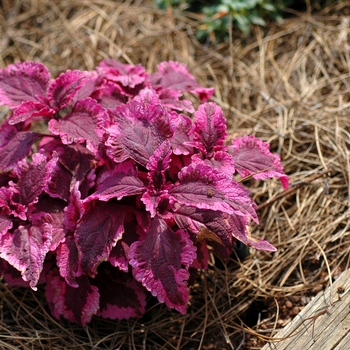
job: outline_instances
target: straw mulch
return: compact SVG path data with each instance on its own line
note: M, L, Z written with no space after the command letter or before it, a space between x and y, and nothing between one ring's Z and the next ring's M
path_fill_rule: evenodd
M350 238L349 222L350 186L350 40L350 4L346 1L317 13L298 14L280 24L270 24L266 29L256 28L249 39L241 38L237 32L232 33L230 44L201 46L192 36L197 24L195 16L182 17L175 12L155 10L151 1L66 0L1 0L0 5L0 67L19 60L39 60L46 64L54 76L67 69L91 69L101 60L109 57L132 64L141 63L151 72L160 61L172 59L185 63L202 84L215 87L216 93L214 99L224 110L232 136L253 134L269 142L273 151L279 153L291 182L290 190L284 192L279 182L272 180L263 183L247 182L259 207L260 225L252 228L252 236L267 239L279 249L275 254L254 251L242 262L214 263L191 288L191 299L186 316L168 310L151 299L145 316L141 320L114 321L95 318L88 327L82 328L64 321L57 322L49 314L42 288L37 292L20 288L9 288L2 281L0 289L1 302L0 317L0 348L8 349L258 349L300 310L319 291L324 288L344 270L349 268Z

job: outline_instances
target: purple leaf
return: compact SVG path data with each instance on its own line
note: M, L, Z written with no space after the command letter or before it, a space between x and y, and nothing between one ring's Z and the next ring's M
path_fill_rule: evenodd
M34 290L36 290L36 285L39 279L42 270L45 257L49 250L52 238L51 231L51 225L47 224L44 224L40 227L32 226L20 226L12 233L7 232L1 239L0 257L4 259L21 272L23 280L29 282L30 287Z
M226 174L231 177L235 172L234 161L231 155L225 151L217 151L213 153L212 157L204 159L203 160L200 154L194 154L191 159L192 159L193 163L200 164L198 163L203 163L208 165L215 169L216 169Z
M189 277L188 269L190 265L195 258L195 248L189 238L188 234L181 230L173 231L162 218L154 217L151 227L147 234L138 241L132 244L129 252L130 264L133 268L133 273L136 280L140 282L161 302L165 302L168 307L173 308L182 313L186 313L186 306L189 298L188 295L187 281Z
M19 202L24 205L28 205L29 204L37 201L39 196L47 187L51 174L53 170L56 165L58 159L56 155L49 161L42 153L36 153L32 155L33 160L30 164L24 160L19 162L17 166L16 171L18 178L18 183L13 185L18 189L19 197Z
M8 232L8 230L12 228L13 224L11 219L8 216L0 215L0 237Z
M221 244L230 251L233 249L233 238L237 239L248 246L260 250L273 251L277 250L271 244L265 241L259 241L248 234L247 229L248 221L246 217L233 214L231 215L216 211L206 210L184 206L182 206L176 210L173 216L178 226L182 229L200 236L202 232L206 235L208 231L216 235L220 240L210 239Z
M210 258L209 251L206 242L202 240L195 243L196 249L196 259L192 262L191 267L198 269L205 270L209 269L208 268L208 262Z
M174 154L179 155L186 155L193 154L193 147L187 144L192 141L193 134L195 126L190 118L182 114L174 114L173 118L173 122L176 124L174 134L170 141L172 150Z
M234 227L231 227L228 219L231 215L217 211L196 208L192 207L182 206L176 210L173 216L178 226L182 229L188 232L196 235L197 242L204 239L208 240L215 241L231 249L232 247L232 239L235 234L233 232ZM245 233L245 225L241 228Z
M124 229L123 224L124 222L125 212L121 206L116 204L106 203L97 201L85 204L85 211L77 226L75 234L76 241L80 256L80 265L83 273L93 277L96 275L98 265L103 261L107 260L112 248L122 236Z
M51 175L46 192L52 197L59 198L68 202L70 194L70 187L72 180L72 174L59 162L57 162L56 166Z
M86 98L79 101L75 106L72 112L70 113L62 119L58 120L52 119L49 123L49 129L54 135L59 135L63 143L64 144L68 144L87 141L88 142L87 146L88 150L92 144L93 149L98 149L99 144L103 135L102 128L108 126L109 122L109 117L105 109L99 105L96 101L90 98Z
M26 157L31 152L31 148L33 144L40 135L40 134L34 132L24 131L22 132L18 132L4 145L0 149L0 171L7 171L13 168L16 163Z
M84 209L83 204L81 198L81 194L79 190L78 191L79 186L79 182L77 182L72 189L70 194L68 206L64 208L64 219L63 221L65 230L69 232L75 232L76 226L85 210Z
M172 152L170 148L170 145L168 141L164 141L159 148L155 150L154 154L150 157L149 161L146 167L149 171L147 176L154 192L161 190L165 182L165 173L169 166L171 160L171 156Z
M38 102L46 93L50 78L50 75L47 69L43 64L35 62L25 62L21 63L19 62L15 64L11 64L5 68L0 69L0 105L9 105L10 108L14 108L18 106L23 102L31 101Z
M1 124L0 129L0 148L4 147L12 138L16 136L17 132L17 131L16 127L10 125L5 121Z
M23 279L20 272L6 261L0 258L0 276L2 276L5 280L8 285L8 286L13 287L17 286L22 287L30 287L28 282L23 280ZM49 259L44 262L44 263L42 271L39 279L37 285L42 284L46 282L46 276L47 272L51 269L53 265L53 259Z
M22 220L26 220L27 219L26 215L27 209L24 205L18 202L19 196L18 190L12 186L13 187L7 188L9 187L1 187L0 190L0 207L3 211L4 214L9 214L19 218Z
M191 101L187 100L180 100L180 97L182 97L182 93L178 91L169 88L167 89L161 89L159 92L159 97L161 101L162 105L170 109L176 109L174 110L184 111L189 113L193 113L195 110L193 106Z
M145 103L141 103L136 100L126 105L118 107L112 116L114 119L114 125L108 128L109 136L106 144L109 148L106 153L116 162L119 163L129 158L144 166L148 163L149 158L153 155L154 151L167 139L171 138L173 134L173 125L169 122L170 114L166 109L159 105L152 105Z
M104 269L101 269L92 283L98 287L100 295L100 309L96 315L101 316L104 318L117 319L127 319L131 317L141 317L145 311L146 302L145 289L128 274L120 271L116 268L107 265Z
M188 71L186 65L172 61L167 62L163 62L158 65L158 72L153 74L149 76L148 82L154 87L162 89L168 89L177 90L183 92L191 92L197 94L200 98L201 102L204 102L210 98L214 93L214 89L201 87L192 75Z
M212 102L213 103L207 103L200 105L197 112L195 112L195 122L194 141L192 145L196 147L203 153L207 156L211 155L213 151L222 149L227 136L226 127L226 121L224 117L221 108Z
M145 191L145 186L143 182L136 176L132 163L126 162L127 163L122 163L115 167L113 170L104 172L98 179L97 190L89 196L86 200L89 201L97 199L103 201L107 201L112 198L116 198L119 200L125 196L131 196L140 194Z
M92 286L87 276L81 276L76 279L79 286L80 287L74 288L68 285L63 278L59 276L57 269L49 272L47 277L46 290L46 297L48 301L50 310L54 317L58 319L62 316L72 322L78 323L79 325L84 326L91 321L93 315L96 314L99 308L99 299L100 297L97 286Z
M71 101L73 105L77 102L89 96L93 91L95 84L97 76L92 72L81 71L77 70L72 71L68 70L63 73L57 78L53 81L48 89L47 96L50 102L50 106L55 109L62 109L68 106Z
M142 84L147 76L144 68L140 65L133 66L127 64L123 64L117 61L111 59L107 59L102 61L97 68L97 71L101 72L103 76L107 79L121 84L122 86L130 88L135 88L135 86Z
M78 284L75 278L81 276L82 272L79 265L79 254L78 249L73 237L67 236L64 242L59 245L56 252L56 261L59 268L60 274L65 280L67 284L74 288L78 288Z
M9 124L13 125L18 123L23 122L33 117L52 117L56 111L47 106L47 105L41 102L25 101L19 106L15 109L13 113L8 120ZM44 118L35 118L39 120Z
M129 261L127 257L129 251L129 247L123 240L119 240L116 245L112 248L108 261L110 262L112 266L117 267L122 271L127 272L128 272L129 266ZM124 235L122 236L125 236L125 232Z
M63 225L64 213L64 208L66 207L66 203L60 199L52 198L47 195L41 196L40 201L34 204L29 205L28 214L28 220L33 223L42 221L46 220L46 222L50 224L52 228L52 239L49 251L55 251L57 247L64 238L65 237L65 233Z
M179 203L203 209L208 209L249 217L258 222L256 211L255 212L256 205L249 196L249 192L243 186L231 179L226 175L204 164L191 164L190 166L183 168L179 175L179 183L169 190L170 198Z
M235 167L239 174L243 177L250 175L252 175L254 179L264 179L274 177L279 178L284 188L288 189L288 178L285 174L279 156L270 152L268 143L261 140L252 135L250 136L239 137L232 141L232 145L230 148L230 152L233 158Z

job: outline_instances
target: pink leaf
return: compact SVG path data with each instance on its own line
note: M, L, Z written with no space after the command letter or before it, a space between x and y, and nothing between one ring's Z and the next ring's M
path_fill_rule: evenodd
M149 158L153 155L154 151L167 139L171 138L173 134L173 126L170 121L171 116L166 109L159 105L152 105L145 103L141 103L136 100L126 105L118 107L112 116L114 120L114 125L108 128L109 136L106 145L108 148L107 153L114 161L118 163L130 158L136 162L144 166L148 163Z
M210 258L209 251L207 245L205 241L198 241L195 245L197 250L196 251L196 259L192 262L191 267L198 269L205 270L209 269L208 268L208 262Z
M117 267L122 271L127 272L128 272L129 268L129 261L127 257L127 255L129 251L129 247L123 240L119 240L116 245L112 248L108 261L110 262L112 266Z
M29 204L37 201L40 194L46 189L52 172L58 160L57 156L54 156L51 160L47 160L46 156L41 153L35 153L32 157L33 161L29 163L24 160L19 162L17 166L16 171L18 178L18 182L14 186L18 189L19 195L19 202L24 205L28 205Z
M232 145L230 149L236 169L241 176L244 177L252 175L254 179L264 179L274 177L279 178L284 188L288 189L288 178L285 174L279 156L270 152L268 143L261 140L252 135L250 136L239 137L232 141Z
M50 75L47 69L43 64L35 62L24 62L22 63L18 62L18 63L10 65L0 70L0 105L9 105L11 109L19 106L23 102L32 101L36 102L46 94L46 90L48 86L50 78Z
M141 317L145 311L146 301L145 291L143 287L133 279L133 277L126 273L120 271L116 268L111 267L110 265L106 265L104 269L99 272L93 282L99 289L100 297L100 309L96 315L101 316L104 318L117 319L127 319L131 317Z
M179 155L186 155L193 154L193 147L188 145L188 144L192 139L195 126L190 118L182 114L174 114L172 121L176 124L174 134L170 141L172 150L174 154Z
M100 202L90 202L86 204L85 211L76 228L75 237L80 256L80 265L83 273L92 277L96 274L98 265L103 261L107 261L112 248L122 236L124 228L123 226L125 214L125 212L121 206L115 204Z
M79 186L79 182L77 182L72 189L71 192L69 200L68 206L65 207L64 212L64 221L63 219L65 230L69 232L75 232L76 226L85 210L84 209L83 204L81 198L81 194L79 190L78 191Z
M99 308L99 299L100 297L97 286L92 286L87 276L82 276L76 279L79 286L80 287L74 288L68 285L62 277L60 277L57 270L52 270L48 273L46 287L46 295L49 305L50 310L54 317L58 319L62 316L72 322L78 323L79 325L84 326L91 321L92 316L96 314Z
M18 123L23 122L33 117L42 117L36 119L38 120L42 119L45 117L52 117L56 111L47 106L41 102L25 101L15 109L13 113L8 120L9 124L13 125Z
M51 225L47 224L43 224L41 227L31 226L20 226L12 233L9 232L2 236L1 241L1 245L0 256L21 272L24 281L28 281L30 286L34 290L36 290L36 285L39 279L42 270L45 257L49 250L52 238L51 231Z
M50 247L50 251L55 251L60 242L64 240L65 235L64 226L63 228L64 209L67 204L63 201L59 199L48 197L50 196L46 195L41 197L37 203L29 205L28 212L28 220L33 223L43 222L45 221L51 225L52 229L52 239ZM39 224L35 224L36 226Z
M195 122L194 141L193 145L197 147L200 151L210 156L213 151L222 148L226 139L227 135L226 128L226 121L224 117L221 108L212 102L213 103L207 103L200 105L197 112L195 112Z
M188 207L184 206L178 208L174 214L174 218L179 227L200 237L201 233L204 233L204 237L213 237L207 232L215 234L219 240L213 240L232 252L233 244L233 238L238 240L248 246L259 250L276 251L276 248L266 241L260 240L260 241L250 236L247 231L248 221L246 217L233 214L231 215L221 212Z
M96 101L90 98L86 98L78 102L71 113L59 120L52 119L49 123L49 129L52 133L61 137L63 144L67 144L88 141L88 149L89 147L89 142L93 147L93 149L98 149L102 134L99 135L100 131L97 129L108 125L109 118L104 108L99 105Z
M161 302L165 302L168 307L174 308L180 312L185 313L188 300L188 294L187 281L189 277L188 269L190 265L195 258L195 248L188 236L188 234L181 230L174 232L163 219L155 217L152 222L151 228L145 236L139 241L132 244L129 252L130 264L133 268L133 273L136 280L140 282Z
M171 160L171 156L172 152L170 148L170 145L168 141L164 141L160 146L160 147L156 149L154 153L150 158L148 163L146 167L149 171L147 176L154 191L157 191L161 189L165 183L165 173L169 166Z
M210 158L202 159L201 155L199 154L194 154L191 158L193 163L200 164L198 163L203 163L208 165L215 169L216 169L228 175L228 176L232 176L235 172L234 161L231 155L225 151L215 151Z
M8 232L8 230L12 228L13 224L11 219L8 216L0 215L0 237Z
M179 175L179 183L169 190L170 197L176 202L201 209L208 209L249 217L258 222L256 211L255 212L256 205L249 196L249 192L243 186L236 182L226 175L204 164L192 164L187 167L183 168Z
M57 249L56 256L57 266L59 267L60 275L65 278L66 283L72 287L77 289L78 285L76 278L82 274L79 264L79 253L75 242L73 238L69 236L67 236L64 242L59 245Z
M69 103L75 104L74 102L81 100L89 96L92 92L95 85L96 76L94 73L90 72L76 70L72 71L68 69L52 82L48 90L47 95L49 101L52 108L61 109L67 107Z
M102 73L103 77L109 80L119 83L123 86L131 88L136 88L134 87L143 83L147 75L144 68L140 65L133 66L127 64L123 64L117 61L111 59L107 59L102 61L97 68L98 71Z
M163 62L158 65L158 72L151 75L148 80L152 85L152 86L169 89L176 90L183 92L191 92L197 94L200 98L201 102L204 102L210 98L214 93L214 89L201 87L192 75L188 71L187 66L178 62L171 61L167 62Z
M22 220L26 220L27 219L26 214L27 210L26 206L18 202L19 196L18 190L12 186L10 188L6 187L1 187L0 190L0 207L3 211L4 214L9 214L19 218ZM11 180L10 183L12 183Z

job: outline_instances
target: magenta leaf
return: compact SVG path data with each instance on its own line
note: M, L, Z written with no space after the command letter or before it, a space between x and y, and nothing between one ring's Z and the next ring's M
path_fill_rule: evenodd
M192 262L191 267L194 268L203 270L207 270L208 268L208 262L210 258L209 253L209 251L206 243L203 239L202 241L198 241L195 245L197 250L196 251L196 259Z
M140 65L133 66L127 64L123 64L117 61L110 59L106 59L101 62L97 68L107 80L110 80L120 84L125 87L132 88L143 83L147 75L144 68Z
M112 198L116 198L119 200L125 196L131 196L143 193L145 190L145 186L143 182L137 177L133 165L129 162L125 162L127 163L122 163L116 166L113 170L104 172L98 179L97 188L96 192L92 193L86 200L88 201L96 199L103 201L107 201Z
M237 233L232 231L237 227L232 227L229 221L230 215L221 212L185 206L178 208L174 214L174 218L179 227L184 230L197 236L197 240L205 240L216 241L221 244L230 249L233 247L232 242L233 237ZM240 229L244 232L246 231L244 224Z
M221 108L212 102L213 103L207 103L200 105L197 112L195 112L195 123L194 140L193 145L197 147L206 156L210 156L213 151L222 149L227 136L226 127L226 121L224 117Z
M153 155L154 151L167 139L172 137L173 133L173 127L169 121L170 115L167 110L160 105L152 105L145 103L141 103L136 100L126 105L118 107L112 116L114 120L114 125L108 128L109 137L106 143L108 147L107 154L116 162L121 162L130 158L136 162L144 166L148 163L149 158Z
M13 224L11 219L7 216L5 215L1 215L0 213L0 237L8 232L8 230L12 228Z
M36 285L39 279L42 270L45 257L49 250L52 238L51 231L51 225L45 223L41 227L31 226L19 226L13 233L7 232L1 239L0 257L4 259L21 272L23 280L29 282L30 287L34 290L36 290Z
M8 120L9 124L13 125L18 123L23 122L33 117L37 117L37 120L43 119L45 117L51 117L54 115L55 111L42 102L27 101L22 103L19 107L15 109L13 113Z
M23 102L31 101L38 102L46 93L50 78L50 74L47 69L43 64L36 62L25 62L21 63L19 62L15 64L11 64L5 68L0 69L0 105L8 105L12 108L18 107Z
M233 239L237 239L246 245L255 249L270 251L276 251L276 248L267 242L262 240L257 240L249 235L247 229L248 221L246 217L233 214L231 215L221 212L188 207L183 205L182 207L178 208L174 214L174 219L180 228L187 231L198 235L199 239L209 237L209 240L220 244L231 251L233 247ZM212 234L214 234L220 240L214 240Z
M233 158L235 167L239 174L243 177L250 175L252 175L254 179L264 179L274 177L279 178L284 188L288 189L288 178L284 173L282 164L279 156L270 152L268 143L261 140L252 135L250 136L239 137L232 141L232 145L230 148L230 152Z
M27 219L26 215L27 209L24 205L18 202L19 196L18 190L12 186L11 188L5 187L1 187L0 190L0 209L2 209L3 213L13 215L13 216L22 219L20 220L25 220Z
M72 174L59 162L57 162L56 166L52 172L51 175L46 192L53 198L59 198L66 201L69 201L70 192L70 188L72 180Z
M127 257L129 251L129 247L123 240L119 240L116 245L112 248L108 261L110 262L112 266L117 267L122 271L127 272L128 272L129 268L129 260ZM125 232L124 235L125 237Z
M174 154L179 155L186 155L193 154L193 147L188 145L192 139L193 134L194 130L194 126L190 118L182 114L176 114L172 119L176 126L175 129L174 134L170 141L172 150Z
M133 279L132 275L119 271L118 269L106 264L105 268L98 273L96 278L91 282L98 287L100 295L100 309L96 315L101 316L104 318L117 319L127 319L131 317L141 317L145 311L146 301L145 290L140 284Z
M72 236L67 236L64 242L59 245L56 252L56 256L57 266L59 267L60 275L65 278L66 283L72 287L77 289L78 285L76 278L82 274L79 264L79 254L77 246Z
M172 152L170 148L170 145L168 141L164 141L159 148L155 150L154 154L150 157L149 161L146 167L149 171L147 176L154 191L158 191L162 188L165 183L165 173L169 166L171 160L171 156Z
M125 211L121 205L96 201L85 204L85 211L76 228L75 237L80 257L80 266L84 274L94 277L96 274L98 265L103 261L107 260L112 249L112 248L122 236L124 229L123 222L124 224Z
M40 200L36 203L29 205L28 213L28 217L29 221L33 223L42 222L46 222L51 225L52 235L52 239L49 251L55 251L60 242L64 240L65 232L63 224L64 214L64 208L66 207L66 203L60 199L52 198L47 195L41 196Z
M46 188L48 184L51 174L53 170L56 165L58 159L56 155L50 160L47 160L46 156L41 153L37 153L32 156L33 160L30 164L24 160L19 162L18 163L16 171L18 178L18 182L14 186L18 189L19 197L19 202L24 205L28 205L29 204L37 201L39 196Z
M58 120L52 119L49 123L49 129L52 133L61 137L63 144L68 144L88 141L88 149L90 143L96 150L101 140L101 131L98 130L108 125L109 119L106 110L102 107L94 100L90 98L86 98L79 101L75 106L72 112L65 116L65 118Z
M192 75L188 71L186 65L172 61L167 62L163 62L158 65L158 72L151 75L148 80L155 88L177 90L183 92L191 92L197 94L200 98L201 102L204 102L210 98L214 93L214 89L201 87Z
M48 301L51 312L55 318L59 319L62 316L72 322L78 323L79 325L83 326L90 322L92 318L92 316L96 314L99 308L99 302L100 296L97 287L92 285L91 284L88 277L83 275L77 278L78 287L74 288L68 285L62 277L61 277L56 269L49 272L47 276L46 291L46 297Z
M95 74L84 71L74 70L68 70L60 75L58 78L53 81L48 89L47 96L49 101L52 108L62 109L68 106L70 102L79 101L89 96L93 91L95 84L96 77Z
M76 226L85 210L81 199L81 194L78 188L79 188L79 182L77 182L72 189L70 194L68 206L65 207L64 212L64 218L63 222L65 230L69 232L75 232Z
M255 210L256 206L252 199L250 198L249 193L244 187L226 175L204 164L192 164L190 166L183 168L179 175L179 183L169 190L169 194L176 202L201 209L208 209L249 217L258 222L257 214Z
M0 149L0 171L7 171L13 168L17 162L25 158L31 152L31 148L34 143L41 134L34 132L24 131L15 133L11 139L4 145Z
M140 282L161 302L165 302L168 307L173 308L182 313L186 313L186 306L189 298L188 294L187 281L189 277L188 268L195 258L195 249L187 233L181 230L173 231L164 220L156 216L153 220L151 227L147 234L138 241L132 244L129 252L130 264L133 268L133 273L136 280Z
M216 169L228 175L228 176L232 176L235 172L234 162L233 158L230 154L225 151L215 151L212 156L213 157L209 158L203 159L201 155L199 154L194 154L191 159L192 159L193 163L203 163L208 165L215 169Z

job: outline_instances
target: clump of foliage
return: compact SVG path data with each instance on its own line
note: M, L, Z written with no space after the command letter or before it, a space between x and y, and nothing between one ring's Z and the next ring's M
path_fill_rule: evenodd
M182 11L187 10L193 12L200 13L202 17L195 35L200 41L204 42L209 39L213 42L219 42L228 39L228 32L231 22L234 28L237 28L246 35L248 35L252 24L262 26L266 26L266 20L281 21L282 17L283 9L287 6L291 4L291 0L280 0L276 1L270 0L218 0L212 1L184 0L155 0L156 5L161 8L165 8L170 7L177 8Z
M279 178L286 189L289 183L278 156L270 153L268 144L252 136L238 137L228 145L225 119L221 110L215 103L207 102L214 90L201 87L185 66L176 62L162 62L155 73L149 75L141 65L133 66L106 59L92 71L68 70L55 79L51 78L48 70L43 64L35 62L16 63L0 70L0 104L9 106L10 112L0 127L0 273L10 286L26 286L36 290L38 284L44 284L50 310L56 318L64 317L83 326L95 315L112 319L139 317L145 312L146 297L149 292L170 307L184 314L189 299L188 284L191 269L208 269L209 249L224 260L229 258L237 240L253 248L274 251L274 247L266 241L258 241L247 234L247 226L251 221L258 222L256 206L247 189L232 176L236 173L243 177L250 176L256 179ZM183 98L183 92L197 94L203 103L195 110L191 102Z

